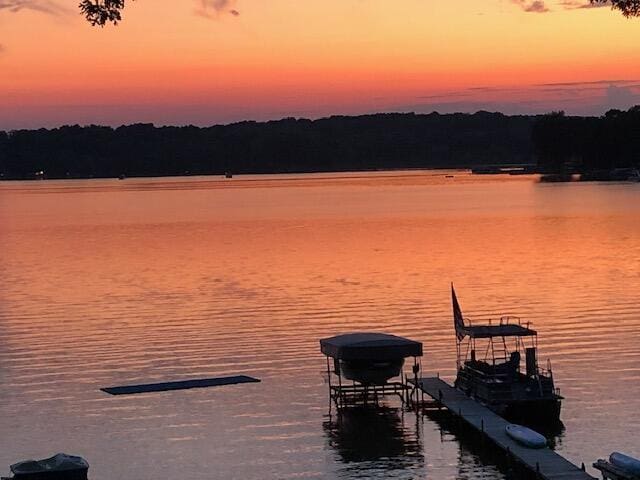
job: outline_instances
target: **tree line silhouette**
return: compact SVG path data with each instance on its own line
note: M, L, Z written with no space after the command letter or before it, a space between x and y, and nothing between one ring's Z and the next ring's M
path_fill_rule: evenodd
M539 170L543 172L556 173L569 173L576 172L586 174L586 178L595 178L606 179L607 173L614 169L640 167L640 106L634 106L627 111L611 110L601 117L583 117L567 116L562 112L554 112L538 118L532 128L532 137Z
M46 178L71 178L137 176L155 176L238 173L278 173L417 168L457 167L492 164L529 163L533 161L532 153L531 130L535 117L521 116L507 116L497 113L480 112L475 114L426 115L406 114L379 114L353 117L337 116L316 120L290 118L266 122L245 122L201 128L193 126L177 127L155 127L151 124L137 124L115 128L100 126L66 126L62 128L0 132L0 174L6 179L32 178L41 170Z
M288 118L276 121L262 122L248 121L202 128L193 126L175 127L155 127L151 124L137 124L115 128L100 126L67 126L51 129L0 131L0 179L115 177L308 172L427 168L456 168L537 163L542 172L588 172L640 165L640 105L627 111L612 110L602 117L570 117L561 112L540 116L507 116L500 113L479 112L474 114L380 114L360 116L337 116L316 120Z

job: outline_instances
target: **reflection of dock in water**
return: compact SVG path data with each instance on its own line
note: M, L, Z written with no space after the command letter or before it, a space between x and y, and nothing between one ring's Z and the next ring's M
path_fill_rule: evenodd
M511 459L515 461L521 466L533 473L540 479L551 480L595 480L590 475L558 454L547 448L541 449L530 449L519 444L506 434L505 427L510 424L504 419L474 400L468 397L439 378L423 378L417 383L421 389L466 425L478 433L485 439L489 440Z
M376 406L378 407L356 407L342 410L330 417L329 421L324 422L323 427L329 445L338 455L340 460L350 468L356 469L361 477L368 469L377 473L394 471L422 471L425 465L422 442L420 436L421 423L417 423L411 427L410 422L405 422L404 412L399 408ZM407 417L419 421L419 417L413 416Z

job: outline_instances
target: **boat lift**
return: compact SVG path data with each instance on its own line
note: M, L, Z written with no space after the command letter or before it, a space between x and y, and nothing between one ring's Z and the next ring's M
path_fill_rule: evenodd
M392 335L380 333L352 333L320 340L321 350L326 357L327 372L330 405L335 404L338 410L349 407L366 406L379 406L383 397L396 396L406 405L416 406L425 395L416 387L421 369L422 343ZM405 359L413 357L413 362L410 375L406 374L403 369Z

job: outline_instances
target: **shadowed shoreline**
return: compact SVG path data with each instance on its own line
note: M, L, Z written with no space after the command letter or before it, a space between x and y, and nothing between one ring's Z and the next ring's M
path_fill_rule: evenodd
M607 173L620 168L632 169L640 167L640 105L626 111L612 110L602 117L570 117L561 112L534 116L508 116L500 113L478 112L474 114L380 114L351 117L337 116L315 120L289 118L261 123L250 121L202 128L193 126L173 127L156 127L151 124L137 124L115 128L102 126L66 126L54 129L20 130L0 133L0 180L151 177L209 175L302 173L392 170L473 168L479 173L496 173L508 166L523 166L528 174L534 171L563 177L579 173L592 180L616 180Z

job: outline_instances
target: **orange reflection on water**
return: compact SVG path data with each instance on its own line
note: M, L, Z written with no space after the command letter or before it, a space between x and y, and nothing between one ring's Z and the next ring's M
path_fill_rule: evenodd
M634 415L640 390L640 308L636 299L640 280L640 192L638 184L539 184L530 177L476 177L460 172L399 172L391 173L307 176L78 181L0 184L0 267L2 271L0 373L5 387L0 394L0 430L14 433L0 439L0 465L55 445L96 459L96 473L142 477L187 469L189 478L205 478L201 458L220 466L220 475L262 479L264 464L275 477L314 470L327 477L339 476L340 460L326 449L322 420L327 404L317 339L352 330L383 330L424 341L426 372L454 375L455 353L448 282L455 281L464 314L472 318L512 314L533 322L540 335L541 357L551 357L558 386L567 398L562 415L567 429L557 448L576 463L603 455L602 448L630 450L638 427ZM236 388L121 399L104 398L97 388L109 385L240 373L259 376L264 383ZM454 453L438 449L434 469L447 478ZM426 457L436 447L423 441ZM484 466L469 473L481 478ZM428 436L432 428L427 421L423 433ZM256 461L244 462L248 451Z

